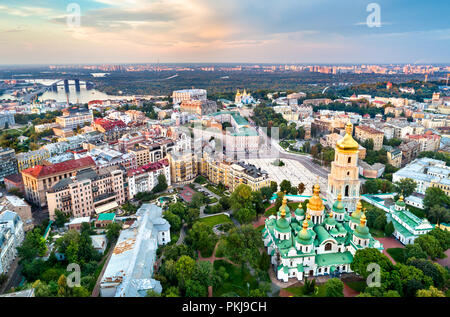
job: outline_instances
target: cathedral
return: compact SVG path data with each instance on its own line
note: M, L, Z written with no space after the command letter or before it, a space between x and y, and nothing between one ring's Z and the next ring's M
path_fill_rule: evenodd
M328 180L329 196L327 208L320 196L320 187L317 183L313 189L313 194L304 210L300 204L295 211L290 211L286 195L276 216L272 215L265 222L265 226L262 232L264 244L271 259L277 278L282 281L287 282L291 277L302 281L304 277L309 277L351 272L350 265L357 250L369 247L383 251L381 243L372 237L366 224L366 217L359 198L359 184L357 168L358 144L352 137L352 126L350 122L346 127L346 136L336 144L336 154ZM337 197L331 201L332 197Z
M242 95L238 89L235 98L235 104L239 106L240 105L246 105L255 103L255 101L251 94L246 92L245 88L243 92Z

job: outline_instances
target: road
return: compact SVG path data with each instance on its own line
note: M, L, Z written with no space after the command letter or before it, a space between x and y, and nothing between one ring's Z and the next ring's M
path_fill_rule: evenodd
M257 127L259 133L263 141L266 146L261 153L256 153L258 158L280 158L289 159L297 161L302 164L306 168L316 175L326 179L328 178L329 171L322 167L314 163L311 157L307 155L296 154L287 152L278 144L278 140L270 138L259 128Z
M19 286L20 282L22 281L23 277L21 273L21 265L18 264L19 260L19 257L16 257L16 258L13 263L12 263L7 275L7 281L0 288L0 294L2 294L14 287L15 287Z

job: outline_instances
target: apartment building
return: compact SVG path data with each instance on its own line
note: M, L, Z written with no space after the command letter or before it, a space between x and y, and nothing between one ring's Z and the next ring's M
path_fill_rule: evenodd
M25 200L16 196L10 195L5 195L0 198L0 214L8 210L15 212L19 216L23 223L24 230L27 231L34 227L33 222L31 207Z
M75 107L71 107L63 110L63 115L56 118L56 123L64 128L74 129L78 127L82 128L86 124L91 124L93 121L93 111L88 109Z
M198 174L198 157L193 153L190 152L186 153L169 153L167 157L170 164L170 168L171 182L179 184L187 183L195 179Z
M413 140L417 141L420 145L420 152L427 151L436 151L439 149L440 145L441 136L438 135L429 130L423 134L419 135L408 135L407 134L406 139Z
M89 168L78 171L72 176L61 179L48 190L46 194L48 205L50 219L54 220L55 216L55 210L57 209L74 218L85 217L110 211L115 209L127 200L127 194L125 191L125 171L119 167L110 167L101 169L97 173L93 168Z
M23 227L23 223L19 216L14 212L10 211L6 211L0 214L0 275L8 273L9 270L18 253L17 249L22 243L24 239L25 235Z
M122 136L118 141L119 150L124 153L128 152L128 150L132 149L134 146L144 141L145 139L143 135L139 132L130 132L132 133L127 133Z
M147 164L140 166L135 169L128 170L127 175L128 191L129 199L131 199L138 193L151 191L158 183L158 177L160 174L164 174L169 187L171 184L171 178L169 161L168 159L164 159L157 162Z
M372 139L374 144L373 149L373 150L377 151L381 149L383 145L384 132L375 129L368 126L356 126L355 131L355 137L361 142Z
M39 165L26 169L21 172L25 189L25 196L26 200L38 206L47 206L46 192L61 180L76 175L77 172L86 169L96 167L94 160L90 157L86 157L79 159L71 160L55 164L47 165Z
M212 183L217 184L221 183L227 187L232 191L240 184L245 184L251 187L253 191L259 190L263 187L270 186L270 181L267 173L259 168L257 168L253 165L240 162L234 163L223 161L213 160L205 152L201 161L199 169L201 174L209 179Z
M192 114L202 115L206 115L217 112L217 103L213 101L207 100L190 100L188 101L186 100L181 103L180 107L180 111L182 112L186 112Z
M108 142L117 141L125 133L127 126L123 121L119 120L109 120L102 118L96 118L92 125L94 129L103 134L103 140Z
M40 164L45 160L51 157L51 153L48 150L44 149L40 149L38 150L21 153L18 153L16 156L18 168L18 172L21 172L23 170Z
M420 151L420 145L417 141L413 140L409 140L411 141L406 141L402 143L399 147L399 149L402 153L402 166L404 166L408 164L415 159L416 159Z
M184 101L197 100L207 100L207 91L203 89L183 89L185 90L181 90L173 91L172 96L173 100L173 104L178 104Z
M15 154L15 150L10 148L0 148L0 182L3 182L5 177L18 173L18 165L17 160Z
M392 149L388 151L387 150L387 155L388 163L397 168L400 168L402 164L402 151L398 149Z

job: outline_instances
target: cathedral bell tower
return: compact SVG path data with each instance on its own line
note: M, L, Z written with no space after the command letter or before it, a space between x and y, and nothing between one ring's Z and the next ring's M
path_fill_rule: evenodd
M347 213L351 213L356 210L356 205L359 199L360 193L360 185L358 169L358 154L359 144L352 138L353 127L349 121L346 125L346 135L336 143L335 154L335 158L331 165L331 171L328 177L328 188L327 203L331 209L333 202L335 202L339 194L341 194L342 202Z

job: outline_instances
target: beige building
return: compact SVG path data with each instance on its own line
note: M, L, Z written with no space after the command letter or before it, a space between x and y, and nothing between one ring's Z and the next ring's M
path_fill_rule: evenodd
M46 193L50 219L54 220L55 216L55 210L58 209L74 218L85 217L106 212L113 210L126 201L127 197L124 187L124 177L125 173L120 167L107 167L96 172L91 168L76 172L74 176L69 177L62 179L51 187Z
M366 126L357 126L355 129L355 136L360 142L364 142L367 140L372 139L374 144L373 149L373 150L377 151L381 149L383 145L383 141L384 133L380 131L370 127Z
M135 145L133 148L128 150L128 154L129 153L133 154L136 158L136 165L138 166L142 166L150 163L151 161L150 156L150 152L149 148L142 147L138 145Z
M22 199L16 196L10 195L5 195L0 198L0 214L5 211L8 210L12 211L18 214L23 223L23 227L25 231L31 230L34 226L32 217L31 206Z
M84 158L72 160L50 165L39 165L21 171L25 190L25 198L30 202L39 206L47 206L46 196L46 192L57 183L61 180L75 175L78 171L90 168L95 168L95 163L90 156Z
M328 177L328 195L327 199L330 209L332 206L333 202L335 202L339 194L342 195L342 201L347 212L350 213L356 210L356 205L360 198L360 187L358 161L358 152L359 144L352 138L352 132L353 126L349 121L346 126L346 134L336 145L335 158L331 165L331 171Z
M198 157L193 153L190 152L186 153L171 153L167 156L170 162L170 166L171 182L180 184L189 182L193 180L198 174Z
M91 124L93 121L93 114L92 110L82 108L72 107L63 110L63 115L56 118L56 123L64 128L74 129L78 127L81 128L86 124Z
M212 183L217 184L221 183L227 187L228 187L231 192L240 184L245 184L251 187L252 191L257 191L264 187L270 186L270 180L267 173L257 168L253 165L240 162L236 163L232 163L208 159L207 154L205 154L200 164L200 173L209 179Z
M397 168L400 168L402 164L402 151L398 149L394 149L389 151L388 150L387 155L388 163Z

